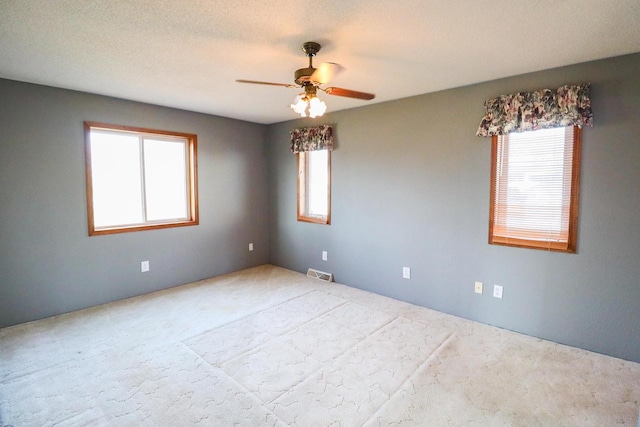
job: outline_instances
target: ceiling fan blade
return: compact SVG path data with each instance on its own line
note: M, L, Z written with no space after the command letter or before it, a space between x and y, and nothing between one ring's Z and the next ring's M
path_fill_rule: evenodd
M248 80L237 79L236 82L242 83L257 84L267 85L278 86L293 88L297 88L298 86L290 84L277 83Z
M323 90L330 95L340 96L359 99L366 100L370 100L375 98L374 94L356 91L335 87L330 87Z
M344 68L338 64L326 62L319 65L310 77L310 80L313 84L320 85L328 83L334 76L337 73Z

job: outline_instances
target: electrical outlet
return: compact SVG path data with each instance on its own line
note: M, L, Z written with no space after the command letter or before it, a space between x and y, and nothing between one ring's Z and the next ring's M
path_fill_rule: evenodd
M323 261L327 261L327 251L322 251L322 259Z
M483 292L483 283L481 282L476 281L475 284L475 293L480 294L484 293Z
M499 285L494 285L493 296L493 297L502 299L501 298L503 297L503 287Z
M141 264L141 272L148 272L150 269L150 264L148 260L146 261L142 261Z
M404 279L410 279L411 273L410 268L408 267L403 267L403 271L402 276Z
M253 243L249 243L249 251L253 251L254 249Z

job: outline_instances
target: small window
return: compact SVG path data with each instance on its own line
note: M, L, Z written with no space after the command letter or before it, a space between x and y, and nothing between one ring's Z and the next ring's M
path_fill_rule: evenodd
M494 136L492 140L492 157L489 243L575 253L577 240L578 204L581 137L581 129L573 126Z
M316 151L301 152L297 154L298 174L298 210L297 217L299 221L311 222L325 224L330 224L330 150L318 150Z
M89 235L95 235L192 225L198 225L197 185L196 178L196 135L95 123L85 121L85 147Z

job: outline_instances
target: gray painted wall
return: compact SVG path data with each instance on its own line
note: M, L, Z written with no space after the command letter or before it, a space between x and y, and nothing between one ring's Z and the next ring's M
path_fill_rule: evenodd
M640 79L640 54L535 73L326 115L320 120L299 120L268 126L0 79L0 225L0 327L124 298L268 262L302 272L311 267L334 273L339 282L497 326L631 360L640 361L640 223ZM584 131L578 253L573 255L487 245L490 143L473 135L483 113L483 100L496 95L591 80L595 127ZM84 120L198 133L200 226L93 237L87 236L83 140ZM332 158L332 226L296 222L295 158L288 151L288 131L294 127L333 123L339 139ZM490 297L492 284L504 285L504 299ZM473 294L473 281L485 282L485 294ZM151 260L151 272L140 274L140 260ZM402 266L412 267L412 280L401 279ZM329 251L329 261L321 261L321 250ZM247 252L248 242L255 243L255 252Z
M177 285L265 263L268 259L268 200L265 126L240 121L7 80L0 80L0 245L0 327L40 318ZM198 134L198 161L200 222L198 226L89 237L87 230L83 124L85 120L193 133ZM151 272L140 273L141 260L150 260ZM247 251L249 241L255 244L254 252Z
M270 204L270 260L274 264L302 272L311 267L334 273L338 282L415 303L441 311L550 340L640 362L640 78L640 54L549 70L330 114L318 121L298 120L269 126ZM583 141L578 254L568 254L488 245L490 140L474 136L484 112L483 100L497 95L591 81L595 127L583 131ZM338 146L332 155L332 226L296 222L296 180L294 156L288 152L289 129L326 123L335 125ZM504 299L495 299L490 294L495 283L504 286ZM474 281L485 282L484 295L474 294ZM401 279L402 266L411 267L411 280ZM328 250L328 262L321 261L321 250Z

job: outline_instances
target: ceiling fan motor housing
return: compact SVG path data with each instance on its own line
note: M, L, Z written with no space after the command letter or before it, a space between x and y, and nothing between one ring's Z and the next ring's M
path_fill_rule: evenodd
M302 50L309 59L309 66L306 68L301 68L294 73L296 85L297 84L304 86L314 83L311 82L311 76L316 69L313 66L313 58L320 50L320 43L312 42L306 42L302 44Z
M313 73L316 69L317 68L311 67L307 67L309 68L304 68L296 70L294 75L295 77L295 83L303 86L307 84L310 84L310 78Z
M302 44L302 50L306 55L309 59L309 67L296 70L294 75L296 84L304 86L311 84L310 78L313 73L317 68L313 68L312 59L317 53L320 50L321 46L319 43L309 41Z

